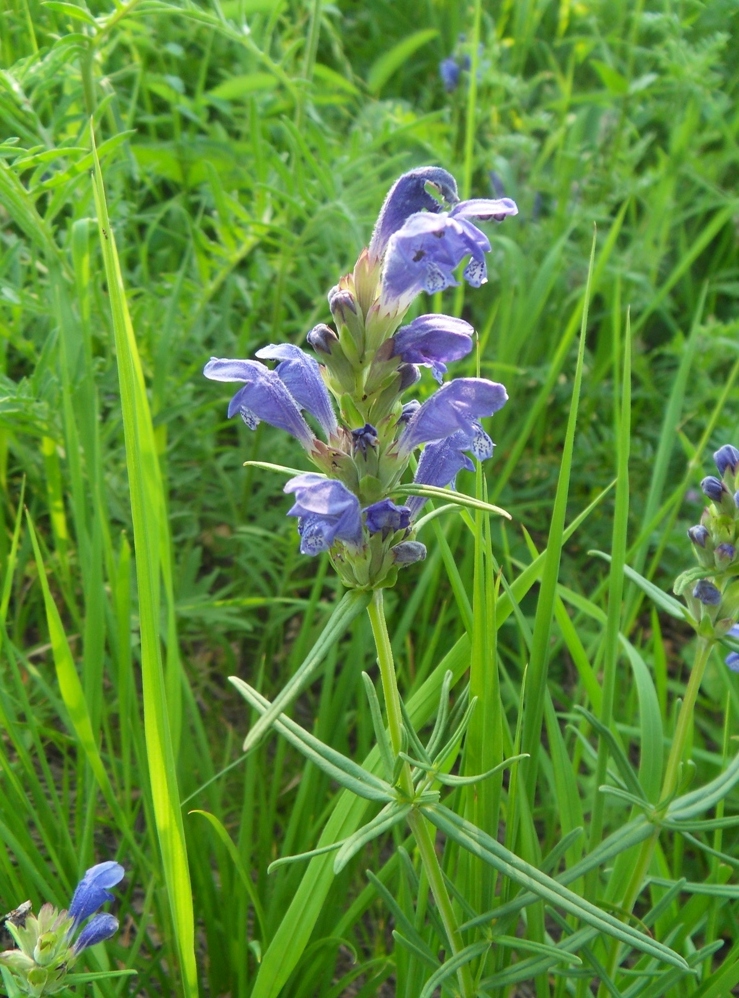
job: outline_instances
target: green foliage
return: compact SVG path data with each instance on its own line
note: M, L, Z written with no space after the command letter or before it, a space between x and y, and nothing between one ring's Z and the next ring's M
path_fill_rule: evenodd
M658 800L696 640L671 583L690 561L685 531L701 514L694 490L718 445L739 441L737 119L736 10L730 3L590 4L318 1L6 0L0 41L0 900L8 911L28 897L62 906L86 866L113 856L125 864L120 936L79 960L101 995L203 993L234 996L449 995L467 973L482 993L501 997L532 981L539 996L586 995L592 981L614 996L725 996L739 981L736 903L739 689L716 651L709 657L672 800ZM225 396L200 376L208 356L250 356L268 342L299 342L328 312L325 295L365 245L386 190L405 167L440 163L479 197L500 185L522 214L491 233L490 284L422 307L462 313L479 331L479 372L506 384L511 400L495 419L496 454L489 481L460 474L461 510L447 491L432 498L422 529L430 556L384 595L408 739L401 758L443 801L421 808L443 832L436 844L463 947L449 960L444 927L395 794L393 748L380 735L374 644L362 604L345 603L324 562L300 558L280 479L263 465L300 466L301 455L280 432L225 421ZM455 93L443 91L437 63L452 53L471 58ZM628 915L627 888L658 822L662 827ZM137 971L129 981L94 976L113 967Z

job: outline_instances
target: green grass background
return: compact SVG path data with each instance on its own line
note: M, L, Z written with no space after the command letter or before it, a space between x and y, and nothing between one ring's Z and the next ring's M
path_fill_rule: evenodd
M628 581L620 599L607 565L587 552L607 550L666 589L692 559L684 532L703 508L697 488L716 446L739 441L739 196L737 5L727 0L576 2L205 0L201 3L4 0L0 13L0 637L0 907L8 910L27 898L64 904L85 867L113 856L125 864L118 938L89 957L90 967L133 966L139 976L94 986L100 993L325 996L421 993L423 963L390 932L430 932L414 908L413 858L404 859L402 834L377 841L330 883L301 944L283 921L307 867L289 865L267 876L272 859L314 847L339 798L335 785L274 735L242 762L239 749L253 717L225 678L236 673L272 699L315 642L341 593L325 561L301 558L278 476L242 465L246 459L301 465L293 441L263 424L255 433L224 418L229 394L200 375L208 356L247 357L266 342L301 342L312 325L329 317L325 292L354 265L390 183L406 168L435 162L455 173L464 196L491 196L496 189L517 200L521 214L491 232L490 282L477 293L462 287L420 307L464 314L479 330L481 374L506 383L511 400L490 426L497 450L485 469L487 496L513 513L513 524L450 515L425 528L429 560L404 572L386 603L401 687L408 699L469 668L480 701L465 766L537 744L539 765L522 772L527 807L514 780L489 791L476 820L534 862L598 813L605 837L626 823L629 807L597 794L599 737L577 706L608 716L622 749L649 784L644 738L659 755L662 731L647 725L637 675L613 639L620 629L638 651L668 740L694 648L689 629L653 608ZM668 898L651 921L654 933L686 956L720 938L712 992L706 955L702 981L682 974L656 986L654 962L609 982L617 994L725 996L739 979L736 895L717 888L735 877L737 842L731 829L701 835L723 858L667 833L652 871L717 889ZM375 740L360 673L376 675L369 623L362 617L328 653L319 679L297 703L292 716L338 750L362 760ZM700 783L718 776L739 730L739 688L715 653L701 691L692 746ZM445 865L475 913L505 887L448 848ZM498 567L509 586L547 545L557 556L492 619ZM576 428L566 441L594 225L595 247ZM510 929L541 941L560 931L539 905ZM454 52L472 60L455 93L444 92L437 63ZM587 978L538 974L537 994L584 994ZM604 871L578 888L593 898L609 894ZM500 973L531 954L508 950L487 968ZM562 529L599 497L599 504L563 544ZM668 889L653 885L636 914L644 918ZM564 857L569 868L583 856L583 841L572 839ZM500 978L489 993L513 994L518 983ZM459 790L456 809L473 819L473 803ZM527 662L529 697L522 712L521 686ZM93 182L92 119L100 169ZM474 358L452 372L474 374Z

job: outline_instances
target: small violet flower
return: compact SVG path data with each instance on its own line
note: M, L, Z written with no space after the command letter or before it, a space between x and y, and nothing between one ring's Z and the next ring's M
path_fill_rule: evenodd
M87 918L105 903L114 900L114 896L108 888L115 886L120 882L124 875L124 869L118 862L108 861L96 865L86 871L85 875L76 888L70 904L68 912L73 918L76 925Z
M445 89L449 93L455 91L459 83L461 72L461 68L454 57L447 57L439 63L439 74Z
M298 347L291 344L280 344L266 346L255 353L261 359L269 359L281 361L274 370L286 387L300 408L311 414L318 422L327 438L335 435L338 426L331 398L320 373L320 368L315 359L311 357Z
M474 330L470 324L461 319L439 314L427 314L414 319L409 325L401 327L389 342L393 344L393 355L398 356L406 363L427 366L431 368L434 377L440 384L447 369L446 364L464 358L472 349Z
M362 542L362 524L359 500L339 481L312 473L306 473L290 479L284 487L284 492L295 494L295 503L286 515L298 517L298 528L301 539L300 547L301 553L312 555L329 550L337 539L357 548Z
M504 405L508 398L504 386L486 379L470 378L459 378L445 384L417 409L408 421L400 436L398 445L401 452L409 453L421 444L444 439L457 431L462 431L475 444L472 448L481 461L492 454L492 443L478 421L482 418L493 415Z
M398 506L389 499L384 499L364 509L366 527L371 534L380 533L386 534L406 529L410 526L410 516L411 512L408 506Z

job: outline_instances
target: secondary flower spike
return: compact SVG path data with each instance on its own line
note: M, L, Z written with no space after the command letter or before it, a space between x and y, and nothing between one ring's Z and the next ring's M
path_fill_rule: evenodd
M100 906L115 899L109 888L120 883L125 871L121 865L111 860L89 868L75 890L68 910L59 910L49 903L42 905L37 916L33 914L30 900L5 917L5 926L19 948L0 953L0 966L7 968L20 991L35 998L60 992L67 986L66 975L80 954L87 948L111 938L118 931L119 921L110 913L96 913ZM89 918L88 922L77 935L80 924Z
M256 351L258 359L277 362L273 370L256 360L210 359L203 373L212 380L242 383L228 406L229 417L238 414L251 429L263 421L288 432L300 442L316 470L291 477L284 488L295 500L287 515L297 518L301 552L313 556L325 551L346 586L367 589L394 585L399 570L424 558L425 546L415 539L415 519L425 500L414 496L401 505L394 492L405 481L414 452L421 448L415 483L444 487L455 482L458 471L474 469L472 458L483 461L493 454L493 443L481 422L499 410L507 400L505 387L487 379L468 377L448 380L448 366L468 356L474 344L474 329L467 321L440 313L425 313L403 325L404 315L415 296L458 284L457 267L474 288L487 280L485 256L492 246L483 226L518 213L510 198L460 200L453 176L438 166L413 169L399 178L385 198L368 248L361 253L352 273L343 275L327 294L332 327L321 321L305 334L314 357L295 344L269 344ZM441 386L432 394L421 388L422 401L409 397L425 366ZM314 420L320 429L320 440L308 424Z

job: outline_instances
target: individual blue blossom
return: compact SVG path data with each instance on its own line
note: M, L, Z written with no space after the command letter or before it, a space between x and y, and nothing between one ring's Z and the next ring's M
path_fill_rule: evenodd
M720 475L723 476L728 468L734 476L739 468L739 450L733 446L727 444L718 449L713 456Z
M110 938L118 931L119 925L118 919L108 913L99 913L92 918L82 930L74 944L74 951L77 955L84 949L97 944Z
M316 438L304 418L297 403L278 374L257 361L211 358L204 368L204 375L212 380L226 382L245 382L244 386L232 398L228 408L229 418L238 413L250 429L255 429L261 420L275 427L285 430L297 439L307 451L314 450Z
M105 903L114 900L114 896L108 888L115 886L122 880L125 872L123 867L118 862L108 861L96 865L87 870L83 878L77 886L71 901L68 912L77 925L95 912Z
M725 663L732 672L739 672L739 653L735 652L730 652L725 659ZM739 625L735 625L727 632L727 636L739 641Z
M472 326L464 320L441 314L427 314L418 317L406 326L401 327L390 341L393 345L393 355L398 356L406 363L430 367L436 380L441 383L447 370L446 364L464 358L472 349L474 330Z
M503 220L506 216L517 214L517 206L510 198L497 199L478 199L458 203L448 212L439 213L423 212L412 215L389 239L383 265L381 299L384 309L404 310L421 291L431 294L459 284L454 275L454 270L465 257L471 257L462 275L472 287L478 287L487 281L485 254L492 249L488 238L471 220Z
M284 487L284 492L295 494L295 503L286 515L298 517L298 528L301 539L300 548L302 554L314 555L329 550L337 540L358 548L362 543L362 520L359 500L342 482L313 473L305 473L290 479Z
M401 176L391 188L381 208L369 246L369 260L380 260L384 255L390 237L401 228L409 217L419 212L440 213L444 206L426 188L430 185L444 201L450 206L460 202L455 178L444 169L437 167L422 167L410 171Z
M368 530L371 534L380 533L387 534L408 528L410 524L411 511L408 506L398 506L391 500L386 498L364 509L365 521Z
M457 431L465 433L471 442L471 448L481 460L492 454L492 442L482 429L479 420L492 415L503 407L508 398L504 385L480 378L459 378L446 383L415 411L401 433L398 444L401 453L409 453L421 444L444 439Z
M454 488L458 472L462 470L474 471L474 465L465 452L474 449L475 437L468 434L463 430L459 430L443 440L428 444L422 452L414 478L414 484L444 488L448 486ZM425 496L409 496L408 503L414 519L427 500ZM490 449L492 454L492 441L490 441Z
M439 63L439 74L445 89L449 94L457 89L459 83L461 72L461 68L457 61L454 57L447 57Z
M285 385L299 407L315 417L328 439L337 433L338 426L331 398L321 375L320 367L315 360L294 344L278 344L265 346L255 353L261 359L269 359L281 361L274 370Z

